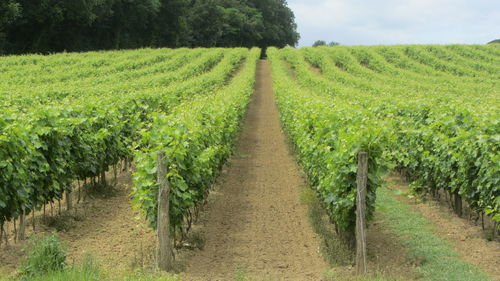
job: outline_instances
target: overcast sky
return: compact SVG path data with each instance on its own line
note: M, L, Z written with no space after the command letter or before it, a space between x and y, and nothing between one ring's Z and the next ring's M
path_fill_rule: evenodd
M299 32L301 36L299 46L310 46L316 40L334 41L346 45L403 44L436 44L459 43L486 43L494 39L500 38L500 0L288 0L289 7L294 11Z

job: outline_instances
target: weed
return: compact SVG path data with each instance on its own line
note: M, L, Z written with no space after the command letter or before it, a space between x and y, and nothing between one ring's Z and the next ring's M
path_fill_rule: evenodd
M244 269L238 268L235 273L234 281L250 281L247 276L247 274Z
M49 227L54 229L58 232L63 231L67 231L71 229L74 225L73 222L79 218L79 217L71 215L69 212L64 212L60 215L54 216L48 216L43 219L43 223Z
M200 233L198 232L194 232L190 235L189 240L189 241L193 246L193 247L198 249L202 251L206 243L205 237Z
M59 271L65 267L66 263L66 249L61 244L57 235L55 233L46 237L34 236L30 242L30 248L26 259L20 269L22 275L33 276L40 276L50 272Z

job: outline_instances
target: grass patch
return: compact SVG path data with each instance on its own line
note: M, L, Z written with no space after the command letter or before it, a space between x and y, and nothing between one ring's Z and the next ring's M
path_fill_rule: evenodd
M347 244L339 237L333 228L333 226L329 221L328 216L325 211L313 190L309 188L303 188L301 195L301 203L308 205L308 214L309 220L314 232L320 236L321 240L321 251L325 259L331 266L342 265L348 265L352 263L354 256L353 252L349 248Z
M105 278L101 280L116 281L181 281L180 277L176 275L173 275L169 273L165 273L157 272L155 273L138 271L133 273L132 273L124 277L116 278Z
M22 266L18 269L17 276L6 280L11 281L15 280L22 281L97 281L101 280L114 281L180 281L179 277L175 275L153 271L144 271L143 268L139 268L134 271L119 277L113 276L108 276L101 271L99 265L91 255L86 255L81 263L70 265L66 264L66 249L60 242L56 233L45 236L35 236L30 242L30 246L27 257ZM4 280L1 276L0 280Z
M28 252L27 257L23 262L23 264L20 269L22 275L31 277L44 275L45 274L60 271L66 266L66 249L61 244L57 235L58 234L52 234L46 237L38 236L33 237L30 241L30 248Z
M402 244L408 251L408 257L412 263L416 266L418 277L424 280L449 281L461 280L462 281L480 281L491 280L476 267L466 262L459 259L458 253L453 250L449 242L440 238L436 235L430 222L414 211L404 202L394 199L386 188L379 188L377 192L377 207L384 216L384 223L399 237Z
M237 269L235 273L234 281L249 281L249 278L247 273L242 269Z
M81 265L70 266L60 271L55 271L44 275L31 277L25 276L25 277L8 280L27 281L101 281L99 280L106 281L181 281L180 277L167 273L152 272L154 273L139 271L128 273L127 275L118 277L112 276L107 276L101 272L99 266L90 255Z
M325 280L334 281L401 281L398 279L387 279L386 277L380 276L378 275L373 277L361 276L346 276L345 274L337 273L333 270L329 270L324 273L324 276Z
M98 264L94 261L92 257L87 256L82 264L83 265L67 267L58 271L52 271L45 274L34 276L25 276L21 278L15 280L26 281L86 281L95 281L102 280Z

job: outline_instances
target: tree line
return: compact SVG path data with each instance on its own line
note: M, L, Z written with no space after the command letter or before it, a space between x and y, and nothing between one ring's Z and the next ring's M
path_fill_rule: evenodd
M316 40L313 44L312 46L315 47L324 46L328 46L332 47L335 46L340 45L340 43L332 41L327 44L326 41L322 40Z
M150 47L248 47L257 46L263 48L270 46L283 47L287 45L296 45L299 38L293 12L287 5L286 0L0 0L0 53L14 54L35 52L44 53L67 51L80 51Z

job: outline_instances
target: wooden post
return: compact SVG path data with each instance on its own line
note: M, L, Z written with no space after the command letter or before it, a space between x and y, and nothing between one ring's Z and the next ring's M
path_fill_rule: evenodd
M101 179L100 183L102 186L103 187L107 187L106 176L104 169L103 171L101 171L100 179Z
M457 191L453 193L454 199L454 209L457 216L462 217L462 200L459 194L458 195L458 191Z
M35 213L34 215L35 210L33 207L32 212L32 228L34 233L36 229L35 228Z
M164 163L165 153L159 151L157 161L158 168L157 175L157 180L159 184L158 205L157 232L159 244L158 255L158 267L160 270L167 271L172 268L173 260L173 253L171 244L170 233L169 210L169 194L170 188L166 177L167 173L167 169Z
M17 245L18 234L16 226L16 218L13 219L14 233L14 241Z
M19 228L19 232L18 237L19 235L19 240L24 240L25 238L25 227L26 221L25 212L25 208L26 207L22 206L22 214L20 216Z
M4 229L3 227L5 222L4 221L0 221L0 246L2 245L3 241L3 237Z
M70 187L66 192L66 196L67 210L71 210L73 208L72 193L72 187Z
M368 152L360 152L358 155L357 185L356 216L356 270L357 274L366 274L367 271L366 266L366 240L365 223L366 205L367 183L368 161Z

